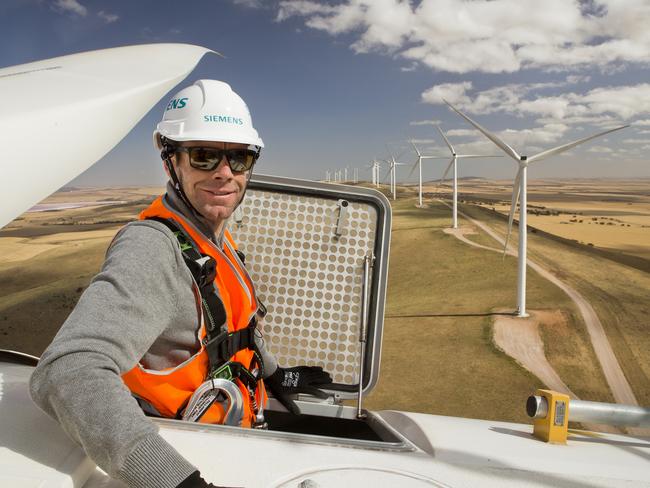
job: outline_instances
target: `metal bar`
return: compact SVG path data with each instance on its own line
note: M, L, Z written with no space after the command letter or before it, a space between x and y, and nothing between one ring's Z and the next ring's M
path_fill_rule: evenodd
M650 427L650 409L637 406L577 400L571 400L569 406L569 420L572 422L583 422L618 426L641 427ZM526 409L529 416L533 418L544 418L548 411L548 407L546 399L540 396L532 396L528 398Z
M368 322L368 310L369 282L371 262L375 258L370 251L364 258L363 269L363 283L361 311L361 321L359 334L360 350L360 367L357 404L357 418L362 419L366 416L362 411L363 383L365 368L365 358L367 338Z

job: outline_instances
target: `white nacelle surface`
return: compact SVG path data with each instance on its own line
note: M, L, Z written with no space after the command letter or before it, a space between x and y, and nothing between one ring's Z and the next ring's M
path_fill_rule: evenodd
M589 433L572 433L567 446L546 444L531 437L532 426L527 425L392 411L378 412L389 426L406 438L410 450L395 451L345 446L330 437L315 441L312 436L286 438L280 433L160 420L161 434L198 468L207 479L219 485L253 488L398 487L408 488L477 486L488 487L650 487L650 440L620 435ZM0 369L0 486L16 488L101 488L124 487L121 483L111 480L88 459L80 448L67 437L56 423L39 410L29 398L27 384L32 367L2 363Z

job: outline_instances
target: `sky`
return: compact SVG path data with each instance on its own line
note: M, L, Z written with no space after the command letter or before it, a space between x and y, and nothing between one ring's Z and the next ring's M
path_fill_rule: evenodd
M421 0L349 0L317 1L243 0L177 1L3 0L0 4L0 68L83 51L135 44L174 42L200 45L220 52L226 57L206 56L184 82L156 105L118 146L73 182L73 186L158 185L165 181L159 157L152 147L151 134L173 92L200 78L226 80L246 101L265 146L255 171L260 173L322 180L327 170L358 167L360 179L370 180L370 160L387 158L390 150L402 163L414 164L416 155L406 141L413 139L424 155L448 156L449 152L435 126L439 124L459 153L499 154L499 149L441 102L444 98L503 139L520 153L529 155L625 123L631 127L590 142L558 157L530 164L529 178L650 178L650 0ZM505 157L461 161L459 176L514 178L515 162ZM424 162L424 179L439 179L447 163L443 159ZM410 169L400 166L397 181L406 181Z

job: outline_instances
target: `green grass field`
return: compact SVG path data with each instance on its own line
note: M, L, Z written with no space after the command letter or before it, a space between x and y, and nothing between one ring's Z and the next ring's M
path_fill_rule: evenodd
M393 201L393 228L381 374L377 389L368 397L367 406L374 409L398 409L490 419L527 421L524 409L526 397L543 384L539 380L497 349L492 342L492 314L513 309L515 303L516 259L472 247L443 232L450 224L450 209L439 203L429 201L429 209L414 208L415 199ZM612 400L585 333L580 329L573 304L561 290L532 272L529 276L528 295L530 309L560 309L567 318L567 326L563 328L563 344L571 344L575 349L568 358L552 343L549 349L551 364L564 367L564 381L579 395L592 400ZM497 244L480 232L471 238L493 247Z

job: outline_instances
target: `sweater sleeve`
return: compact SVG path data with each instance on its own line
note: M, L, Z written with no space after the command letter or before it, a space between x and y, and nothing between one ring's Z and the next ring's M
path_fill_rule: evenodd
M163 331L172 324L178 312L179 287L186 286L179 278L183 264L175 250L176 241L171 232L156 222L135 222L126 226L116 237L109 249L102 269L81 297L77 305L43 355L31 379L30 388L33 399L45 412L57 420L70 437L78 441L91 459L111 476L135 488L174 488L196 469L159 435L156 425L145 416L121 379L121 375L136 365Z

